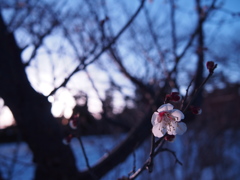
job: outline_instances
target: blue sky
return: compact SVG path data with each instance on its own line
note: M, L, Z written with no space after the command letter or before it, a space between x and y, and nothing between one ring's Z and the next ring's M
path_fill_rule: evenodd
M35 89L47 96L51 90L59 85L73 70L78 64L77 58L71 46L67 40L63 38L63 33L61 29L56 29L48 38L44 39L44 46L39 49L36 57L31 64L26 70L30 81ZM88 92L89 98L89 105L90 111L94 113L101 111L101 103L96 92L92 87L85 72L79 72L71 78L66 88L61 89L55 96L50 98L50 101L53 102L53 110L57 116L64 114L70 113L70 109L75 105L71 94L75 94L80 90ZM96 64L90 65L87 69L89 73L94 80L96 86L99 90L99 95L103 98L105 97L104 92L109 86L109 78L105 71L99 67L103 64L117 84L124 88L122 90L127 96L134 96L134 86L121 74L116 66L110 61L108 56L105 53ZM226 0L224 4L224 10L216 19L218 20L220 16L227 22L222 26L220 32L218 26L212 22L206 26L207 31L215 33L215 42L220 42L222 47L229 46L221 41L221 38L225 36L235 36L231 35L240 29L239 17L235 17L232 23L227 20L232 20L232 16L227 11L240 12L240 1L236 0ZM125 58L123 63L126 64L129 71L140 78L149 78L151 82L151 72L147 74L144 62L141 61L142 55L135 53L140 50L135 44L131 44L129 33L124 33L117 43L121 44L120 52ZM191 33L194 27L194 21L196 17L195 12L194 1L184 0L178 0L177 13L178 16L176 18L179 22L177 29L177 33L181 36L187 32ZM128 12L124 14L120 5L114 1L108 0L107 3L111 6L108 10L111 15L110 20L113 25L113 30L117 33L127 20L127 14L133 14L140 1L123 1ZM146 1L146 5L151 15L156 19L155 28L163 23L168 15L169 5L166 0L153 0L153 2ZM182 74L179 75L179 81L186 83L182 87L183 93L189 80L186 76L185 72L194 72L196 67L192 65L197 61L192 49L187 55L188 59L183 60L179 67L182 69ZM15 33L20 46L31 44L23 53L22 57L25 62L28 59L32 51L34 42L30 35L23 28L19 28ZM114 94L115 100L115 111L120 112L125 103L122 95L116 90ZM168 35L170 26L164 25L167 30L159 31L161 37L161 41L165 42L164 48L168 48L170 43ZM141 15L133 22L139 25L139 30L144 29L146 25ZM80 1L71 1L71 4L66 4L63 8L74 8L76 2L80 3ZM231 77L232 81L237 81L239 76L236 71ZM10 18L11 11L8 10L3 12L6 19ZM146 46L149 39L146 34L142 34L142 38L146 38ZM68 19L65 23L69 22L74 24L77 20ZM104 14L100 12L99 19L104 18ZM95 25L90 22L84 22L89 24L89 28ZM224 65L219 64L219 70L223 69ZM149 54L156 53L149 48ZM45 49L49 49L54 53L50 54ZM204 3L209 5L209 0L204 1ZM166 65L171 69L171 62ZM192 63L187 63L190 57ZM66 27L70 29L71 25ZM76 46L80 45L78 41ZM229 73L226 69L224 72ZM61 5L60 0L58 5ZM72 37L77 39L77 36ZM167 57L171 59L172 56Z

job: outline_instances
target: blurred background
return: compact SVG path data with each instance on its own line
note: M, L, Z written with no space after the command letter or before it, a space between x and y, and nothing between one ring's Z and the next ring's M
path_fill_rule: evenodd
M1 34L0 95L0 179L37 179L38 160L34 160L36 156L46 155L42 151L36 152L35 147L43 145L50 130L41 132L40 126L31 124L25 118L37 124L41 120L45 122L47 127L59 130L61 139L68 136L81 137L90 163L94 170L96 164L105 168L106 172L98 173L96 169L96 176L103 179L117 179L142 166L150 153L151 115L164 101L165 95L177 91L184 97L188 88L188 98L184 103L184 107L209 73L205 65L207 61L214 61L218 66L214 73L197 96L193 100L192 104L202 108L202 115L195 116L186 110L187 132L172 143L165 143L164 147L173 150L183 165L178 164L172 153L162 152L155 158L153 173L144 172L136 179L182 179L186 180L197 179L207 180L218 179L239 179L240 156L240 121L240 59L240 40L239 36L240 26L240 2L236 0L135 0L129 1L99 0L95 1L73 0L46 1L24 0L1 0ZM16 111L17 107L38 107L40 101L33 99L38 95L28 96L26 83L33 87L33 92L44 98L49 105L40 105L41 113L47 116L49 111L54 120L36 119L39 115L27 108ZM87 168L82 148L75 137L70 144L79 174ZM18 47L19 58L4 55L6 46L14 52L14 47ZM111 168L101 163L112 153L115 155L111 160L116 163ZM76 114L78 126L76 130L69 128L69 120ZM122 147L125 153L120 161L114 151ZM16 39L14 46L6 40L11 34ZM27 83L17 77L25 77L19 71L26 73ZM39 135L33 135L30 128L39 130ZM176 108L180 108L180 103L173 103ZM47 124L56 120L56 125ZM23 110L28 116L20 115ZM134 142L127 142L130 138Z

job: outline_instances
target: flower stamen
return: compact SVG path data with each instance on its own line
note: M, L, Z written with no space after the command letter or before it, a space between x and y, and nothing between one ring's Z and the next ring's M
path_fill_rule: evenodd
M169 135L183 134L187 129L186 125L184 122L180 122L182 118L183 119L184 119L184 115L180 110L174 109L173 110L173 105L172 105L168 103L163 105L158 108L157 112L154 112L151 121L153 125L153 127L152 131L154 135L154 136L159 137L159 138L163 136L167 133Z

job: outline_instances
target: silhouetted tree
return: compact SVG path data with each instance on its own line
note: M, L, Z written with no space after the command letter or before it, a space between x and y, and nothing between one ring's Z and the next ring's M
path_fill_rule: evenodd
M214 17L218 20L223 19L219 14L222 7L217 0L206 2L199 0L192 1L190 12L192 18L185 14L181 16L181 2L171 0L164 5L162 1L149 3L144 0L124 4L124 2L112 3L104 0L94 1L82 1L71 3L67 1L51 2L27 0L20 2L1 2L0 31L0 80L1 84L0 95L12 112L17 124L24 139L28 144L34 155L33 161L37 164L35 179L97 179L102 177L114 167L125 160L131 152L135 150L151 133L152 126L150 121L152 114L164 101L165 95L173 91L185 92L190 82L192 86L187 95L191 98L194 93L194 89L200 88L205 74L204 65L210 56L213 48L208 40L215 35L207 33L205 25ZM127 129L132 126L125 140L98 163L92 167L88 167L86 171L78 172L73 155L69 147L63 144L64 132L63 128L51 113L51 104L47 99L55 95L62 88L81 91L75 87L87 84L94 92L102 106L102 121ZM36 72L40 66L51 69L52 73L49 81L53 84L47 96L40 93L37 84L27 72L34 67ZM124 106L122 115L114 115L114 93L120 93L124 100L127 96L125 85L132 86L132 92L137 92L132 96L133 110ZM75 106L74 112L84 114L93 122L93 117L89 112L87 101L83 106ZM108 90L103 90L98 81L103 72L107 82ZM202 95L203 91L199 91L197 98L193 99L192 103L199 106L202 104ZM186 119L186 123L194 118L190 113ZM26 59L22 54L27 51L31 51ZM188 106L189 101L184 101L184 107ZM50 58L45 67L45 58ZM133 175L130 179L135 179L138 175ZM133 124L133 117L138 118ZM41 56L41 52L45 52L45 56ZM186 18L189 23L184 24ZM78 76L81 72L85 76ZM63 56L64 62L60 61ZM101 94L105 91L105 96Z

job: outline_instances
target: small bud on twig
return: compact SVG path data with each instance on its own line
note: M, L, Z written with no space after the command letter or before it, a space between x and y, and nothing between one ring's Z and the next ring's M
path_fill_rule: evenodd
M206 64L206 66L209 71L209 73L213 73L215 68L217 67L217 63L216 65L213 61L208 61Z
M193 114L198 115L200 115L202 113L202 109L198 107L194 106L190 106L189 108Z
M178 93L180 92L172 92L171 94L167 94L165 98L165 102L166 100L170 101L179 102L182 98L180 94Z

